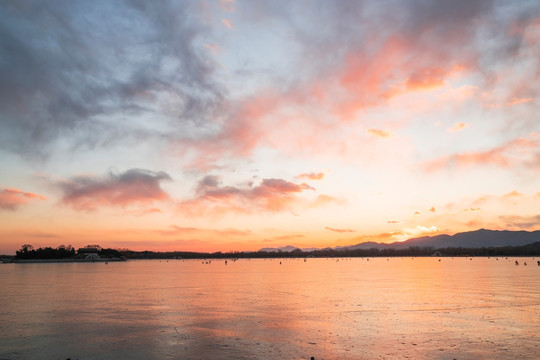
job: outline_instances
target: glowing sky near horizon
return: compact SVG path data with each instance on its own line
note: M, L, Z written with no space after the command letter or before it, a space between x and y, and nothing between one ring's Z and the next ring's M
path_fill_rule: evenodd
M0 253L12 253L24 243L43 246L100 244L105 247L158 250L216 251L245 250L291 245L303 248L350 245L365 241L392 242L418 236L481 229L540 230L540 3L536 1L233 1L106 1L4 1L0 8Z

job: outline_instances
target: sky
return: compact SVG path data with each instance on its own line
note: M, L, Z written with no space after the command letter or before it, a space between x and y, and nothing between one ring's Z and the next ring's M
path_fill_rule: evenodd
M0 1L0 253L12 254L24 244L45 246L98 244L105 247L163 251L247 251L290 245L304 248L353 245L364 241L393 242L428 235L486 229L540 231L540 4L537 0L343 1L212 0L198 1Z

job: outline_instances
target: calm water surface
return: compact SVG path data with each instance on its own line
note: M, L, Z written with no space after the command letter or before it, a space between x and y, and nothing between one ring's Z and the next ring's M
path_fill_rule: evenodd
M540 353L540 269L535 258L519 258L520 266L515 266L513 258L441 258L378 258L368 259L249 260L227 261L213 260L209 265L196 260L130 261L123 263L0 264L0 359L310 359L394 359L399 358L422 359L537 359Z

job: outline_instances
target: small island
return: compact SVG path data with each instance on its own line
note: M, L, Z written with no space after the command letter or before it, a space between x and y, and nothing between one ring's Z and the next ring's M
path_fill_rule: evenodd
M98 245L88 245L82 248L76 250L70 245L61 245L56 248L50 247L42 247L35 249L31 244L23 244L20 250L16 250L16 255L11 262L22 263L57 262L98 262L121 261L127 260L118 249L103 248Z

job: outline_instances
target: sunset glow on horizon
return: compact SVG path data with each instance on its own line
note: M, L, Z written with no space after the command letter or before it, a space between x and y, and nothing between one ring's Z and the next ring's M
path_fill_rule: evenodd
M103 247L164 251L247 251L291 245L302 248L346 246L368 241L388 243L426 235L447 234L482 229L540 231L540 4L536 1L270 1L183 1L5 2L0 5L0 22L4 30L0 38L0 254L12 254L24 244L44 246L99 244Z

